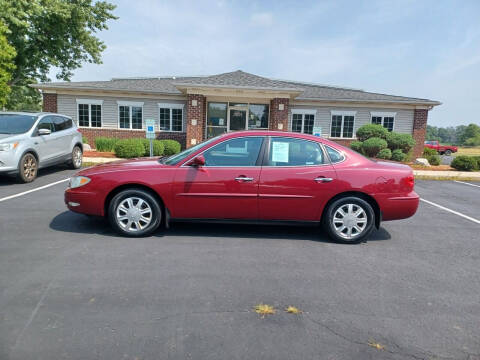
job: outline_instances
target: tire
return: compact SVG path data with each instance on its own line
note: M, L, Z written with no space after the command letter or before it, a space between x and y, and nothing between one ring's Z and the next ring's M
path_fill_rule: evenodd
M158 202L149 192L139 189L127 189L114 196L109 205L108 210L108 216L112 227L122 235L133 237L137 237L150 235L160 226L162 217L162 211ZM140 211L144 211L143 215ZM128 209L134 209L131 211Z
M339 198L328 206L323 217L323 226L331 239L336 242L341 243L355 244L363 241L370 235L374 228L375 224L375 214L373 208L369 203L362 199L354 196ZM347 217L348 224L344 228L342 211ZM354 216L355 213L359 215ZM349 226L350 224L355 226Z
M18 178L21 182L26 183L32 182L36 179L38 171L38 162L35 156L31 153L26 153L21 158L19 163L18 174Z
M83 153L81 148L77 145L72 149L71 159L69 162L70 165L72 169L77 169L81 168L83 160Z
M452 152L451 150L447 150L443 153L447 156L451 156Z

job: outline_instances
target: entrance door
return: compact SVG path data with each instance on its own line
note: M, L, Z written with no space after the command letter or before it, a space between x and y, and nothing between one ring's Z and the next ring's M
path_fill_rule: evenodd
M228 131L232 131L245 130L247 129L247 114L248 108L244 107L239 107L235 106L237 107L230 107L229 110L229 127Z

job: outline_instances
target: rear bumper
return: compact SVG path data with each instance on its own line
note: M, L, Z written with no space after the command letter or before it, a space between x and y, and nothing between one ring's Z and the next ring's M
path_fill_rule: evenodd
M413 191L405 195L401 196L390 194L380 196L377 198L380 208L382 212L382 221L404 219L409 218L415 214L418 208L420 199L419 195Z
M104 216L103 202L97 193L93 192L83 191L79 191L75 189L68 188L65 192L64 197L64 201L68 209L75 212L84 214L100 216Z

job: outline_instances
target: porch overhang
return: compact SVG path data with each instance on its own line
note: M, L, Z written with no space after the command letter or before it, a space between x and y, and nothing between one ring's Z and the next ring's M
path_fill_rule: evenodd
M208 85L182 84L175 84L177 89L186 95L191 94L195 94L202 95L206 97L245 98L256 99L271 100L277 98L283 98L292 99L292 100L302 93L301 90L290 88L255 88L238 86Z

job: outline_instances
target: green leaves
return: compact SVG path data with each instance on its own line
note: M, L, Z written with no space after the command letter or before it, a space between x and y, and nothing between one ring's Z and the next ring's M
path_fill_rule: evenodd
M7 39L8 29L4 23L0 20L0 107L3 107L6 103L7 97L11 90L8 84L11 79L13 70L15 69L14 59L16 55L15 49L8 43Z

